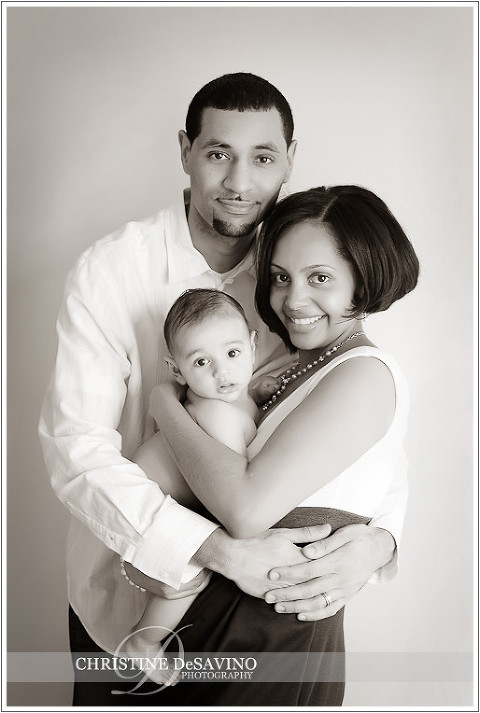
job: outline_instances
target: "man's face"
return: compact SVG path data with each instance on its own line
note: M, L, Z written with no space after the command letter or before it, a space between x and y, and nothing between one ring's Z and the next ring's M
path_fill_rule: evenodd
M265 111L230 111L208 108L202 114L201 132L191 145L184 131L179 134L184 171L191 177L191 200L188 224L204 232L213 229L216 233L226 237L237 238L250 237L276 200L282 184L288 179L292 166L295 147L295 141L288 148L285 140L280 115L276 109Z

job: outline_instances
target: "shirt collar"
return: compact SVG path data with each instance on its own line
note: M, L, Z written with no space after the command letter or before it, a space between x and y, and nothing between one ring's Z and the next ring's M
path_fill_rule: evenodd
M189 189L182 194L169 211L169 223L166 227L166 246L168 270L168 281L172 283L184 281L204 273L210 269L203 255L193 246L187 220L185 207L189 200Z
M186 189L183 194L170 210L170 223L166 231L166 246L168 270L168 281L172 283L187 280L208 272L215 272L209 266L203 255L195 248L192 242L186 215L186 207L190 200L190 190ZM254 273L254 252L252 248L241 262L229 271L222 274L217 273L223 282L231 283L241 271L248 271L250 275Z

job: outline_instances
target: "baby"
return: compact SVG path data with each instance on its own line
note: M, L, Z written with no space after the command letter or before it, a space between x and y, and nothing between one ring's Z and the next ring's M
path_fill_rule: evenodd
M255 347L255 332L250 331L242 306L226 293L210 289L193 289L185 291L174 303L167 316L164 327L164 336L170 355L166 360L173 376L179 384L187 386L187 399L184 405L191 416L208 434L243 455L256 432L257 407L248 390L253 370ZM175 628L192 603L198 592L173 599L165 599L155 595L151 598L143 615L126 642L125 650L132 657L161 657L161 640ZM147 671L150 678L159 683L166 683L173 675L171 671L152 670Z

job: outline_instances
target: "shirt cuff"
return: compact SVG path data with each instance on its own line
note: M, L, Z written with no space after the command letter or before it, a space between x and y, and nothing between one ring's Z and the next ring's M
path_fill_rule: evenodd
M204 542L219 525L180 505L167 494L160 508L154 522L145 533L139 546L135 547L125 553L124 558L146 575L166 583L177 590L181 584L191 579L199 573L202 568L189 564L190 560Z

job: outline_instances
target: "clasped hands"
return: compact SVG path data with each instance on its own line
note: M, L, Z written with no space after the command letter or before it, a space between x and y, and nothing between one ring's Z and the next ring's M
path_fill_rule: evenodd
M239 542L239 552L245 551L245 545L251 542L255 551L250 560L251 582L248 577L230 576L243 591L264 598L267 603L271 603L278 613L296 613L299 619L306 621L320 620L334 615L362 588L374 571L387 562L394 550L394 542L390 533L368 525L351 525L341 528L332 534L329 524L291 529L272 529L260 536ZM253 582L253 574L263 551L264 538L279 539L268 554L269 562L282 561L291 563L285 566L271 568L268 564L267 583ZM292 545L303 542L311 542L305 546L292 549ZM240 558L240 570L244 569Z

